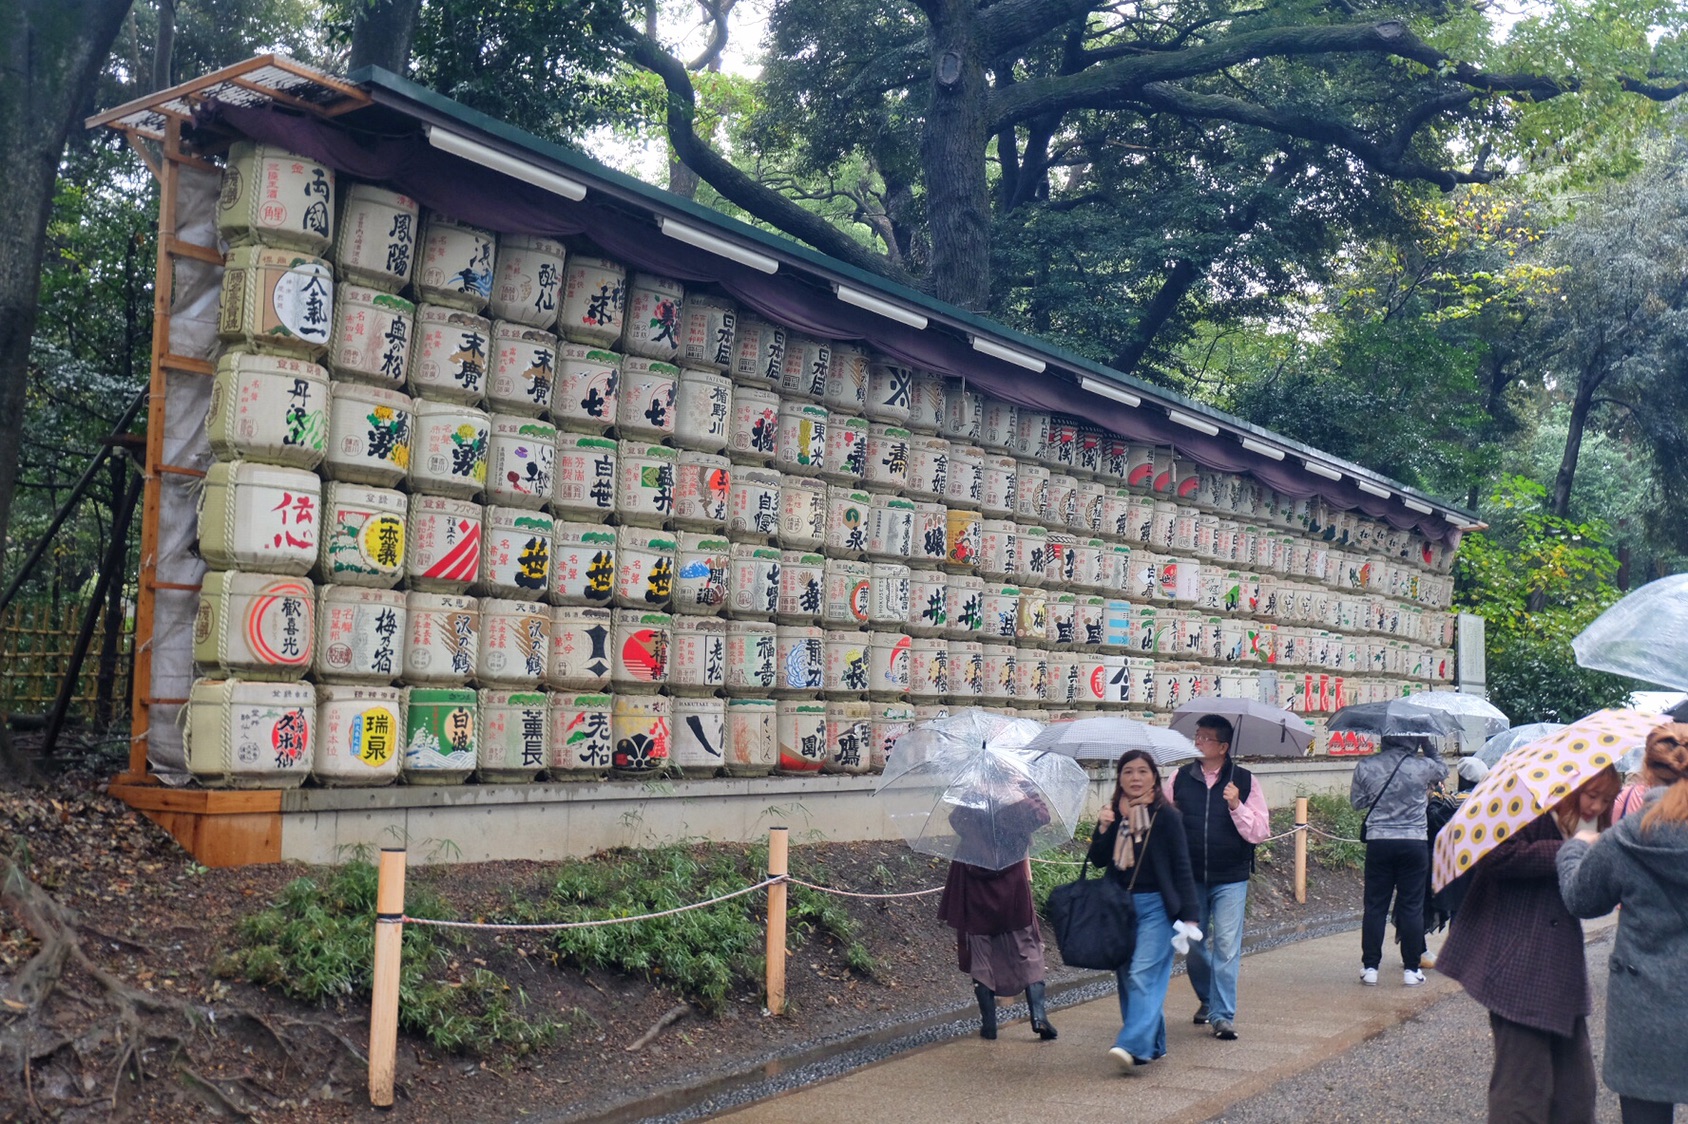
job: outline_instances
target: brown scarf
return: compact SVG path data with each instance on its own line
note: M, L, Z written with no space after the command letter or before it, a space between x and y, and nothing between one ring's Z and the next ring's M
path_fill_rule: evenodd
M1113 865L1120 870L1129 870L1134 866L1136 853L1151 825L1153 816L1150 808L1155 793L1151 790L1139 799L1130 801L1123 810L1114 848Z

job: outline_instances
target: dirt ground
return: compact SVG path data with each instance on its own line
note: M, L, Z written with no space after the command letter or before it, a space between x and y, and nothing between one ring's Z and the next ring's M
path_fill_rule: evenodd
M160 829L101 792L93 776L70 774L45 789L0 789L0 851L75 917L66 925L88 957L85 965L71 957L52 995L38 1007L15 986L25 965L41 950L12 897L0 915L0 1009L0 1120L175 1121L198 1119L317 1122L374 1119L405 1121L515 1120L538 1111L587 1120L657 1094L736 1074L799 1050L901 1020L970 1011L971 991L955 966L953 936L935 920L936 895L887 901L841 898L878 965L871 976L851 971L837 940L794 933L789 943L788 1014L765 1018L760 987L742 987L715 1018L689 1008L641 1049L628 1049L681 1003L659 980L555 966L536 935L476 936L460 967L498 971L539 1010L568 1014L572 1028L550 1046L509 1063L438 1053L418 1039L400 1037L398 1103L389 1114L368 1108L366 1093L367 1000L314 1007L212 972L242 918L268 905L286 883L309 870L293 864L213 871L197 865ZM883 894L941 886L945 865L890 843L793 845L792 874L836 888ZM1306 906L1294 902L1288 841L1264 850L1250 901L1253 931L1346 915L1359 905L1358 872L1315 869ZM466 917L507 904L510 894L543 893L547 864L499 863L421 868L411 882L435 889ZM127 1024L111 1018L111 985L134 988L136 1018ZM1047 932L1053 985L1090 976L1061 966Z

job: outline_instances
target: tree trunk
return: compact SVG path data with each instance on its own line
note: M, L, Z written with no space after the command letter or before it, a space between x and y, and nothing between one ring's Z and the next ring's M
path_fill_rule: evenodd
M173 49L176 30L176 9L175 0L157 0L158 24L155 40L153 73L151 89L155 91L165 89L172 85Z
M348 68L354 70L369 65L377 66L402 77L407 71L421 0L370 0L365 4L357 5L357 15L354 22Z
M1565 447L1550 496L1550 514L1562 518L1567 516L1582 441L1596 391L1605 378L1605 373L1598 365L1600 360L1598 355L1580 374L1572 404Z
M931 0L926 6L931 22L932 86L922 141L922 163L926 177L928 226L932 236L931 291L939 298L968 309L984 309L990 297L990 219L988 185L984 158L988 136L985 109L988 92L978 36L976 0Z

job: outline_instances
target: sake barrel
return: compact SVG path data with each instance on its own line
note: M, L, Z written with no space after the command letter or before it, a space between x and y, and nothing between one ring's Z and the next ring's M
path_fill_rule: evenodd
M412 591L405 594L406 638L404 647L402 676L405 682L414 685L461 686L474 677L478 651L479 601L465 596Z
M327 452L329 385L326 371L319 365L297 358L256 354L236 351L223 354L212 382L206 429L212 452L220 461L244 460L314 470Z
M684 286L678 281L643 272L635 272L627 286L626 312L621 341L626 354L673 364L680 356L684 297Z
M727 522L731 472L730 462L723 456L684 449L675 457L675 478L672 522L676 527L723 533Z
M329 387L327 455L322 471L330 479L386 487L394 486L406 478L411 464L415 427L413 399L399 391L335 381Z
M827 485L819 479L799 476L785 476L780 479L780 518L778 538L783 547L819 550L824 546L827 514Z
M866 396L863 411L868 418L901 426L906 424L910 416L913 377L915 372L913 368L881 360L871 360L869 364Z
M671 516L674 508L675 472L678 462L678 452L672 448L639 440L623 440L618 443L618 463L616 487L616 515L623 524L662 527Z
M852 775L866 774L871 768L872 709L869 703L858 701L829 701L826 705L826 735L827 752L821 767L822 773Z
M983 579L971 574L947 574L949 622L945 630L946 635L955 640L977 639L983 632L985 625L983 602L985 584Z
M910 430L920 433L936 434L944 418L947 392L945 378L935 373L926 371L916 371L910 394L910 412L907 425Z
M1076 477L1080 476L1079 467L1079 429L1075 420L1059 415L1053 415L1050 422L1046 458L1053 467Z
M729 777L752 777L765 776L773 770L778 756L777 702L770 699L745 699L734 698L726 700L725 713L726 731L723 768Z
M340 213L337 220L334 260L340 276L349 281L394 293L409 284L414 261L419 220L419 207L415 200L401 194L367 184L351 184L342 186Z
M862 415L865 409L868 374L868 358L860 348L836 343L831 349L831 356L822 400L829 410L841 412L849 416Z
M1099 648L1103 643L1107 599L1099 596L1081 596L1076 599L1074 610L1074 642L1084 648Z
M1170 645L1165 643L1168 637L1166 610L1149 606L1136 606L1132 614L1132 628L1133 650L1142 653L1157 653L1170 650Z
M193 660L202 667L219 669L223 675L250 679L288 681L300 678L311 666L313 658L315 591L311 582L301 577L214 570L204 576L193 632Z
M1046 634L1048 642L1054 645L1067 646L1077 643L1077 610L1078 594L1066 592L1048 594L1046 602L1047 616L1047 627Z
M482 557L478 585L479 592L490 596L533 601L540 600L548 590L553 528L553 519L544 513L520 508L488 505L485 510Z
M578 519L604 519L616 511L618 447L617 442L605 437L563 432L558 437L552 508L559 517Z
M1130 537L1129 530L1130 492L1122 487L1112 487L1105 490L1102 509L1102 524L1101 535L1112 541L1123 541Z
M1078 431L1076 449L1076 458L1072 473L1082 479L1087 477L1100 479L1104 487L1111 486L1106 479L1108 466L1106 452L1107 436L1095 428L1081 424Z
M536 235L504 234L498 240L490 297L491 314L499 320L549 330L556 322L561 298L564 268L567 256L565 247L554 239Z
M915 502L896 495L876 492L871 495L866 552L870 558L882 561L903 561L912 557Z
M940 502L915 501L914 506L914 517L909 558L911 565L917 568L941 566L948 560L947 530L948 520L948 508Z
M984 684L985 669L983 644L977 640L949 641L949 658L948 665L949 685L948 698L964 705L976 703L983 700L985 691Z
M869 672L868 691L871 698L896 698L907 694L910 689L911 668L910 664L911 638L898 631L875 629L868 634L869 654Z
M1253 568L1261 564L1260 552L1261 538L1260 528L1252 524L1240 524L1234 560L1240 565Z
M868 423L865 418L848 415L830 415L826 432L826 443L818 471L827 480L851 487L859 486L866 469Z
M728 441L728 455L740 463L759 465L771 465L776 452L779 421L780 400L772 391L741 385L735 388L732 397Z
M783 623L812 623L820 620L824 594L824 575L825 559L821 554L792 550L781 550L780 555L778 597L776 619Z
M671 601L677 543L671 534L644 528L617 527L617 552L613 593L613 603L625 609L664 609Z
M731 363L738 316L737 308L731 301L713 294L693 290L687 293L682 309L680 362L683 366L725 372Z
M510 414L493 414L490 418L488 442L486 496L488 503L536 510L551 501L554 489L557 432L554 426L537 418Z
M1177 458L1170 449L1158 448L1154 451L1153 461L1155 473L1151 489L1155 494L1169 499L1175 496L1177 479Z
M868 620L872 569L870 564L864 561L828 557L823 565L824 595L822 620L832 627L846 626L855 627L865 626Z
M1123 598L1108 598L1104 608L1102 648L1107 651L1116 651L1134 648L1135 643L1135 631L1138 619L1137 605Z
M261 246L237 246L226 257L219 300L218 337L253 351L299 355L313 359L322 354L329 344L333 323L334 281L327 261L297 251Z
M825 407L809 402L782 400L779 411L776 435L775 464L783 472L804 475L820 475L824 461L829 414Z
M1077 590L1094 591L1107 591L1109 587L1102 582L1102 557L1105 547L1100 539L1086 539L1081 536L1075 539L1070 550L1073 562L1067 584Z
M1050 442L1051 415L1047 412L1020 407L1014 411L1014 425L1007 439L1007 451L1022 459L1041 462L1056 472L1062 471L1055 460Z
M1021 646L1016 649L1015 664L1014 700L1020 704L1039 704L1049 701L1049 673L1048 654L1038 647Z
M668 767L672 742L672 700L659 695L617 693L612 701L612 734L614 741L611 758L611 775L636 778L660 773Z
M1016 528L1011 521L999 519L982 519L980 523L980 540L977 571L988 579L1002 580L1011 579L1017 573Z
M718 454L727 448L732 397L732 383L726 376L713 371L684 366L679 373L675 401L675 416L672 440L680 448Z
M983 634L986 639L995 638L1011 640L1016 637L1019 625L1021 590L1016 586L997 583L986 583L982 598Z
M604 525L558 520L553 523L553 539L549 578L549 600L559 605L608 606L614 589L616 549L616 529Z
M558 345L556 387L550 399L549 409L552 418L563 430L600 434L609 429L617 419L623 355L591 345L561 340Z
M726 621L715 618L692 616L677 616L672 619L671 645L669 653L666 685L671 693L679 695L712 694L725 686ZM712 743L719 749L719 739Z
M1222 564L1229 564L1236 561L1238 556L1238 539L1240 535L1240 524L1233 520L1219 519L1216 524L1215 531L1214 560Z
M724 700L711 697L680 697L672 700L672 733L671 762L682 777L700 779L715 777L724 767L726 739Z
M851 630L827 630L824 641L823 688L829 695L860 695L868 689L870 672L869 637L866 632Z
M978 508L982 495L982 452L976 448L952 443L946 484L945 503L952 508Z
M939 433L947 439L967 443L979 442L982 436L984 401L980 394L958 385L949 387L946 392L944 413L940 422Z
M401 689L388 686L339 686L320 686L317 690L316 732L312 757L311 775L317 783L327 786L376 786L394 783L399 777L404 739L403 696Z
M479 744L475 775L481 782L520 783L534 781L545 766L550 741L547 725L549 716L547 697L543 692L484 688L478 692L479 722L478 738Z
M780 697L808 697L821 690L824 679L824 632L820 627L782 624L776 628L776 678L772 693Z
M1047 505L1040 521L1047 527L1057 530L1064 530L1072 522L1071 517L1076 505L1075 497L1076 479L1065 473L1055 472L1050 476Z
M1150 492L1154 489L1156 451L1152 446L1135 443L1129 445L1126 483L1132 490L1142 493Z
M787 775L806 775L820 772L828 757L827 734L827 703L780 698L776 705L776 720L778 756L775 772Z
M622 360L616 419L617 432L624 438L658 441L673 435L675 422L674 412L680 369L663 361L629 355Z
M728 616L772 619L778 611L781 551L774 547L740 542L730 545L730 575L726 605Z
M408 784L457 784L467 779L474 771L478 755L478 700L476 691L468 688L411 687L405 691L405 745L402 775Z
M239 140L231 144L225 161L216 219L219 236L232 246L255 242L325 253L332 241L335 179L331 168L311 158L249 140Z
M950 442L942 438L916 435L908 441L905 493L916 498L936 502L944 501L947 493L950 457Z
M729 372L735 383L772 392L776 391L780 384L786 343L786 332L784 328L752 315L741 315L737 328L733 361Z
M780 393L787 398L799 398L818 402L824 397L831 361L831 347L828 342L800 333L788 332L780 372Z
M566 264L562 307L557 320L557 332L571 341L607 348L614 346L621 337L626 301L626 270L620 264L606 259L575 255Z
M557 379L559 345L555 336L543 329L507 321L500 320L493 323L492 364L487 386L488 404L493 411L535 417L550 410Z
M738 619L727 622L725 688L730 693L746 693L758 697L775 687L778 678L776 625L764 621Z
M949 642L939 637L918 635L910 640L909 657L909 694L915 698L933 699L949 694Z
M890 762L897 742L912 729L916 720L914 708L906 703L876 703L871 710L871 736L869 756L869 771L881 774Z
M1036 524L1018 523L1016 527L1016 541L1017 583L1026 586L1036 586L1059 581L1056 554L1051 543L1051 535L1047 529Z
M534 690L544 681L550 645L549 638L551 611L548 607L531 602L488 597L480 600L481 626L478 638L479 647L476 663L476 679L482 686Z
M555 689L603 691L608 689L611 679L611 660L612 618L610 609L568 605L555 607L551 613L550 653L546 671L546 684Z
M408 482L414 491L470 500L485 488L490 418L484 411L458 403L420 399L415 404L415 435Z
M666 683L670 675L673 641L673 619L669 614L644 610L612 609L611 644L611 681L620 688L656 689Z
M562 691L547 694L549 744L545 769L548 778L555 782L602 780L610 764L612 745L612 696L604 693L578 693Z
M1216 552L1219 520L1216 516L1209 514L1199 514L1195 523L1193 551L1198 558L1205 560L1216 560ZM1303 564L1305 560L1304 551L1300 557Z
M303 576L315 565L321 530L321 479L311 472L296 469L238 461L213 463L207 474L199 504L198 534L200 555L212 568L236 569Z
M909 581L910 610L906 619L906 630L916 636L939 636L947 629L950 615L949 594L949 578L942 571L917 569L911 571Z
M1022 460L1016 462L1015 516L1022 523L1040 523L1049 516L1051 507L1050 484L1051 474L1046 466Z
M1062 708L1074 706L1081 701L1079 674L1081 656L1078 652L1056 649L1046 653L1047 673L1047 702L1049 706Z
M774 537L780 526L781 477L779 473L765 469L742 467L732 472L729 488L727 534L733 540L766 543Z
M955 569L971 570L976 566L980 534L980 518L978 512L951 507L946 513L946 564Z
M825 548L828 554L843 557L857 557L866 551L873 497L867 492L832 486L828 490Z
M389 684L402 674L403 653L408 631L405 593L393 590L327 585L318 588L314 671L319 683L356 683Z
M999 518L1012 518L1016 509L1018 474L1018 466L1014 458L998 454L993 454L982 457L980 507L984 515Z
M310 683L251 682L232 678L204 678L195 680L190 689L184 732L187 769L202 786L213 788L291 788L299 786L308 775L313 759L315 724L315 690Z
M359 285L343 284L338 287L334 308L334 322L326 358L336 377L391 388L401 387L406 377L415 333L415 304L398 296Z
M422 299L431 303L478 313L484 309L491 296L496 237L491 230L457 221L435 211L424 221L422 247L415 275L416 288Z
M866 470L863 478L864 486L873 491L885 491L901 494L907 486L908 478L911 432L907 429L881 422L874 422L869 424L866 448Z
M876 626L902 626L908 621L911 610L911 571L905 564L873 562L871 568L868 616L870 624Z
M1103 534L1107 488L1095 480L1080 480L1074 492L1074 513L1068 527L1083 536L1094 536Z
M421 304L416 313L417 338L412 347L407 377L410 393L441 403L459 403L472 406L484 400L493 342L491 321L473 313L437 304Z
M672 600L675 613L696 616L714 616L726 609L732 571L731 545L723 535L683 531L675 536L677 543L676 575Z
M1002 704L1011 702L1014 697L1016 678L1016 651L1012 645L991 643L984 643L982 647L982 666L980 678L980 695L987 704L992 703Z

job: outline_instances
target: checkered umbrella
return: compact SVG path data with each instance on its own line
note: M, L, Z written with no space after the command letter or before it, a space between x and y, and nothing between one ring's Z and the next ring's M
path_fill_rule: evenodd
M1458 812L1436 838L1432 876L1436 890L1472 868L1480 859L1636 745L1643 744L1649 731L1661 721L1657 716L1629 710L1600 710L1536 741L1518 747L1505 754L1463 802Z

